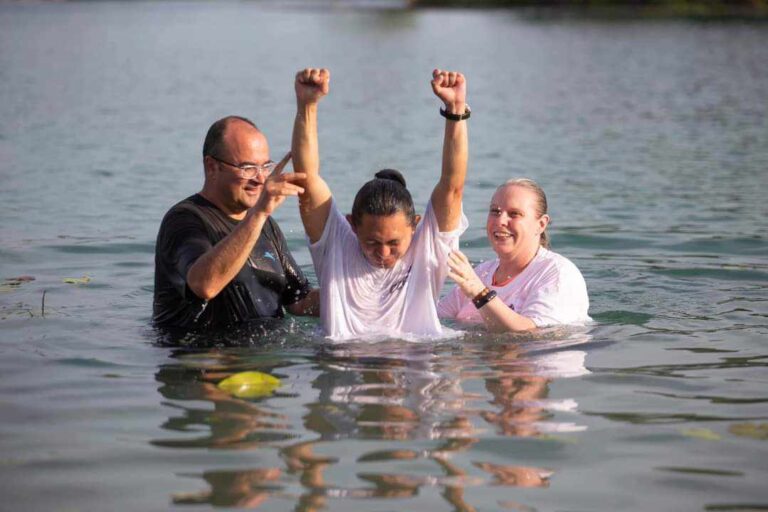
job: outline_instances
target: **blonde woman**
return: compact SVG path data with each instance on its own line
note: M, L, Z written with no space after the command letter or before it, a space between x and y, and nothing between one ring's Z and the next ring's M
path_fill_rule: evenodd
M487 237L498 258L482 263L473 269L466 256L458 250L451 253L448 262L450 278L458 285L438 303L438 312L441 318L448 318L469 323L484 323L489 330L496 332L529 330L550 325L584 323L591 320L588 314L589 301L585 282L578 268L568 259L550 250L546 229L550 220L547 210L547 200L543 191L533 180L516 178L501 185L491 199L486 225Z

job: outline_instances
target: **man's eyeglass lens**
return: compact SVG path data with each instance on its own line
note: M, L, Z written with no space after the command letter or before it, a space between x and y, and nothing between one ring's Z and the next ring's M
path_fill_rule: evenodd
M269 175L276 167L277 163L271 161L261 165L253 164L249 164L237 165L226 161L217 157L213 156L211 157L219 162L239 170L240 177L243 179L250 179L256 176L261 171L263 171Z

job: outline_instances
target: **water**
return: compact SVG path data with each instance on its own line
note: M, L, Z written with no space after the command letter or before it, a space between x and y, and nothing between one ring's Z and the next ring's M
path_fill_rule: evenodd
M183 510L191 504L271 510L763 510L768 508L766 481L768 258L765 191L768 185L768 24L555 17L504 11L405 11L397 9L281 8L260 3L0 3L0 278L35 277L0 284L0 492L3 510ZM170 205L201 187L201 142L210 121L230 113L250 115L266 132L276 155L288 149L293 112L292 74L304 65L324 65L332 70L332 91L320 109L322 166L340 204L349 209L355 190L384 165L403 169L421 209L438 174L442 122L427 81L433 67L461 69L469 79L471 159L465 207L471 226L461 244L475 263L491 256L484 235L484 211L494 186L512 176L534 177L550 195L554 247L581 267L588 284L596 324L585 331L545 331L535 338L468 333L461 338L417 345L396 341L331 346L311 337L312 320L291 320L267 337L258 331L229 334L227 347L182 350L161 346L149 324L155 235L160 218ZM227 374L254 369L278 375L284 384L269 398L240 400L214 386ZM276 215L300 264L314 277L293 203ZM88 283L62 282L87 275Z

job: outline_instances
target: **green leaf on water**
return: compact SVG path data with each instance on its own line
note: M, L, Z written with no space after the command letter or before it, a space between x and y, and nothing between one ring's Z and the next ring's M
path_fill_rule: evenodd
M83 276L82 278L65 278L64 277L63 282L69 284L85 284L89 283L91 279L87 276Z
M713 441L718 441L722 439L721 435L709 429L705 428L692 428L681 430L681 433L686 436L704 440Z
M738 423L730 426L728 430L731 433L738 436L747 437L760 440L768 440L768 423Z

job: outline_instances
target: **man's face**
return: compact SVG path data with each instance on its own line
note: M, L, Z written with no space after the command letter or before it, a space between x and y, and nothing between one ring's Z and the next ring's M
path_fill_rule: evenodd
M392 268L396 263L407 251L411 243L415 229L408 221L406 215L400 212L387 216L380 216L364 214L357 225L351 224L358 238L360 246L366 259L374 266L386 268Z
M227 127L224 134L221 154L215 154L216 158L206 157L206 180L210 185L209 190L218 206L222 207L227 214L236 218L241 218L245 215L246 211L254 206L260 197L267 174L263 170L250 179L240 178L241 170L229 164L240 166L245 165L262 165L271 161L267 139L262 133L250 125L240 120L233 120Z

